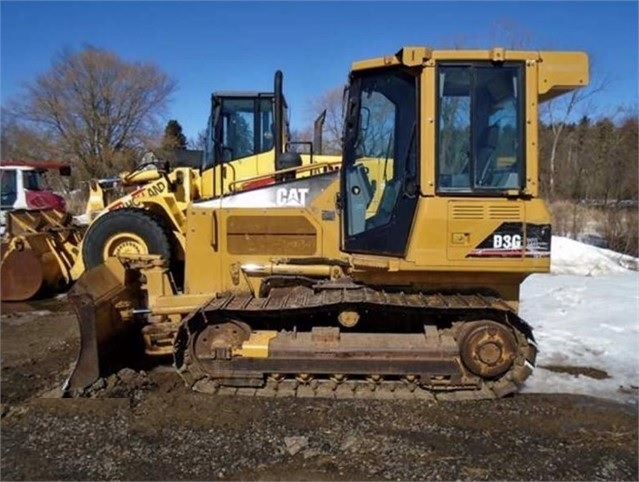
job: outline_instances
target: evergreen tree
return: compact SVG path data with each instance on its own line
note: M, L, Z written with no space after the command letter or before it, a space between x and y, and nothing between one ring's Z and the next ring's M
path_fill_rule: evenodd
M173 120L169 120L165 128L164 135L162 142L162 148L166 150L171 150L175 149L180 150L185 150L187 147L187 141L186 137L183 133L183 128L177 120L171 119Z

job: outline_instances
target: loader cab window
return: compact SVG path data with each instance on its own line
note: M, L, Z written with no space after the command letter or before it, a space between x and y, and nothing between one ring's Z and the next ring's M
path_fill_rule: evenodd
M3 208L12 208L17 199L17 179L15 170L0 170L0 196L1 198L0 203Z
M213 111L208 122L204 160L204 169L215 165L221 164L266 152L273 149L273 97L269 94L256 94L252 96L218 96L213 98Z
M416 203L418 171L417 160L417 84L417 76L403 67L353 74L349 90L345 131L344 152L344 167L342 171L342 192L344 204L344 246L346 251L399 255L404 253Z
M486 62L466 65L454 64L442 64L438 66L438 120L437 167L438 191L443 192L468 192L522 189L524 178L524 114L522 65L515 63L494 64Z
M23 182L25 190L34 191L41 191L45 189L44 176L44 172L36 170L24 170L23 173Z

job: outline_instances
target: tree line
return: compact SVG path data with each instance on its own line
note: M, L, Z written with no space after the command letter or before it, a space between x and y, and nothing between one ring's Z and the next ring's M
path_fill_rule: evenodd
M605 247L638 257L639 251L637 202L639 187L638 139L639 123L636 114L628 113L617 119L606 117L594 120L584 115L579 121L564 124L564 136L555 146L554 163L550 163L554 139L553 129L551 125L541 123L539 143L540 163L540 181L543 194L549 200L554 218L554 232L577 239L582 235L595 232L603 238Z

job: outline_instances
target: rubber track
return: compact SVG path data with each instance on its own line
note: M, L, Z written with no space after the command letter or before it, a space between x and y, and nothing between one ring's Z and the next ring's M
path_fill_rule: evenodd
M252 396L346 398L454 400L499 398L518 391L524 381L532 372L537 350L530 326L515 314L509 305L499 298L477 294L419 293L389 292L363 287L359 289L333 289L314 292L310 290L290 291L259 299L249 294L217 296L184 319L178 331L174 344L175 366L187 385L195 390L208 393ZM238 388L219 386L191 360L188 348L191 336L195 336L206 324L221 318L240 319L253 317L258 314L262 316L276 316L280 319L294 315L312 314L317 315L342 309L357 310L363 313L368 311L431 315L448 319L465 320L491 319L512 327L518 341L518 354L510 370L496 380L484 381L479 389L473 390L445 386L432 390L400 381L384 381L376 383L357 380L347 381L338 385L329 380L317 379L309 383L300 383L292 378L277 382L269 380L263 388Z

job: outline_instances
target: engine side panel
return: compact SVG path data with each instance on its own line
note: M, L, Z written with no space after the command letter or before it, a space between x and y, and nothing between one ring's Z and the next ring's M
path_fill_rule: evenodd
M307 177L279 184L267 186L218 199L193 204L187 213L188 217L186 260L186 292L193 294L232 291L250 291L251 287L242 271L242 265L270 265L274 257L287 258L345 258L339 251L339 218L336 210L335 201L339 183L338 176L336 172L314 177Z

